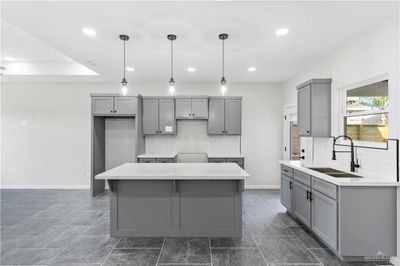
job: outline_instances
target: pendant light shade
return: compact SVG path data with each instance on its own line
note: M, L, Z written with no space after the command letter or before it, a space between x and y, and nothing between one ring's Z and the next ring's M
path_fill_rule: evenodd
M130 40L129 39L129 36L125 35L120 35L119 37L123 42L124 51L123 66L124 71L123 74L123 78L121 82L122 85L121 92L125 97L128 93L127 84L128 83L125 76L126 66L126 51L125 47L126 41Z
M177 36L173 34L169 34L168 36L167 34L167 39L170 40L171 44L171 76L169 82L169 92L172 96L175 92L175 81L173 75L173 66L174 68L173 61L173 40L174 42L177 38Z
M224 63L224 43L227 38L228 40L228 34L224 33L223 33L219 35L219 39L222 40L222 77L220 82L221 84L221 93L224 95L227 91L227 82L225 78L225 74L224 72L225 68Z

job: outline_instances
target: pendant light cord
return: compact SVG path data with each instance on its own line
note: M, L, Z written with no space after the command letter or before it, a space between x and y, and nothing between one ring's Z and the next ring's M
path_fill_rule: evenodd
M126 42L124 39L124 61L123 59L124 65L124 78L125 80L126 69L126 65L125 67L126 62L126 58L125 53L126 55L125 50L125 46Z
M173 78L173 40L171 40L171 78Z
M222 77L224 77L224 41L226 40L222 40Z

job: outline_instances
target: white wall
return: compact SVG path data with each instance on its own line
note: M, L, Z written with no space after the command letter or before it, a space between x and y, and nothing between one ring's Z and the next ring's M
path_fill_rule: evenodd
M89 187L90 146L90 93L99 92L119 92L119 84L103 83L25 83L11 82L3 84L1 93L2 109L2 178L1 183L2 187ZM282 113L282 94L281 85L276 83L266 84L231 84L227 95L243 96L242 111L242 152L246 158L246 169L252 177L248 184L275 187L279 186L279 167L277 162L280 158L281 153L282 129L281 125ZM219 95L218 83L177 83L177 95ZM130 92L133 96L138 93L145 95L167 95L168 89L166 83L148 83L130 84Z

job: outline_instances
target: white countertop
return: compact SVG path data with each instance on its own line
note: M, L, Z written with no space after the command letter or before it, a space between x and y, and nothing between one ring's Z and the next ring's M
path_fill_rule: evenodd
M141 158L175 158L177 154L176 153L160 154L155 154L143 153L145 154L141 154L136 157Z
M244 158L244 155L240 154L207 154L208 158Z
M173 163L169 164L151 163L126 163L97 175L94 177L97 179L128 180L244 180L250 177L248 173L246 172L236 164L228 163L213 164L207 163Z
M306 163L298 161L287 161L281 160L279 163L298 170L308 174L339 186L400 186L400 183L393 178L390 179L386 178L373 177L353 178L337 178L312 170L306 167L332 167L327 165L315 164ZM357 173L353 173L356 175L361 175Z

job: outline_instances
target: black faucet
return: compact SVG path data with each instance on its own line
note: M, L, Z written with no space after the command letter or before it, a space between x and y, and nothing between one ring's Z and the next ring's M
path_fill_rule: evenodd
M355 172L355 168L359 168L361 166L357 163L355 163L354 154L354 145L353 141L349 136L345 135L339 135L341 136L333 137L333 147L332 156L332 160L336 160L336 152L341 152L345 153L346 152L350 152L351 154L351 161L350 170L351 172ZM336 151L335 149L336 141L340 138L348 139L350 141L351 145L351 150L349 151Z

